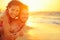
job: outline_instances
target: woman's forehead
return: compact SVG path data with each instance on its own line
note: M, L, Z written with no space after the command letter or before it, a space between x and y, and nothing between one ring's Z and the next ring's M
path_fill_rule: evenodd
M21 7L17 5L13 5L9 8L19 8L20 10Z

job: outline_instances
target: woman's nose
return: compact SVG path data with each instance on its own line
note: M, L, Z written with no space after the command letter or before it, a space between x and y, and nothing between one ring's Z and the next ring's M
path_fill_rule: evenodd
M13 14L16 14L16 11L13 11Z

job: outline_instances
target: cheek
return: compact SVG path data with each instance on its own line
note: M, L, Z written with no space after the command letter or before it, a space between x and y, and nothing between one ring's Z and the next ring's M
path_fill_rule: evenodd
M12 14L12 12L10 10L9 13L10 17Z
M12 13L9 13L9 16L12 17L13 17Z
M9 11L9 16L13 18L13 14L12 11Z
M9 10L9 14L11 17L12 14Z
M12 11L9 9L8 11L9 15L12 15Z

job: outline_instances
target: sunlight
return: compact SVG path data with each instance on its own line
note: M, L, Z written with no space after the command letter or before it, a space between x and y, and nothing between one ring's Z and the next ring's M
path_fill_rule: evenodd
M18 0L29 6L29 11L60 11L60 0ZM6 1L8 0L0 0L0 9L4 10L5 8L6 10L6 7L9 1L12 1L10 0Z
M0 0L0 8L3 12L5 10L7 5L11 0Z
M60 8L59 10L60 6L60 1L58 0L21 0L22 2L29 6L29 11L60 11Z
M33 20L31 16L30 16L27 21L26 24L28 26L32 27L33 25L34 24L30 21Z

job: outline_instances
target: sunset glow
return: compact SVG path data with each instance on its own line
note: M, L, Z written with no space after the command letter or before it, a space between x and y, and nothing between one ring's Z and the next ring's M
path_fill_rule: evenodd
M14 25L12 25L12 27L13 29L15 28L20 30L17 31L17 35L15 35L16 33L13 32L13 33L11 32L12 34L14 34L14 36L12 35L11 39L13 37L14 39L16 36L17 40L60 40L60 0L18 0L25 4L28 6L28 9L30 9L28 10L28 19L26 23L26 25L23 25L24 26L19 28L20 25L22 25L20 24L20 25L17 25L17 23L12 23L15 22L14 20L11 22L11 24L14 24ZM8 3L12 0L0 0L0 13L1 13L0 16L1 17L2 12L4 12L5 9L5 10ZM18 21L22 21L22 22L19 22L24 24L23 21L25 22L24 20L25 17L24 15L25 15L24 13L26 13L26 11L25 10L23 10L24 13L22 13L23 15L22 15L22 20L18 20ZM15 24L16 24L17 27L15 27ZM6 17L2 17L2 19ZM15 18L16 22L17 22L17 20ZM8 28L12 28L10 26ZM21 15L20 15L20 18L21 18ZM17 17L19 19L18 16ZM9 32L11 31L9 30ZM15 31L14 29L13 31ZM9 18L10 16L8 17ZM21 33L21 36L20 36ZM1 11L3 11L1 12ZM6 18L7 19L7 17ZM4 20L3 21L4 22ZM7 21L5 20L5 21ZM1 24L1 22L0 23ZM5 28L5 26L4 27ZM14 15L13 15L14 16ZM26 16L27 17L27 16ZM23 20L23 21L22 21ZM1 28L2 28L2 27ZM14 27L14 28L13 27ZM17 28L18 27L18 28ZM1 31L2 32L2 31ZM20 33L19 33L20 32ZM14 36L15 36L15 37Z
M55 11L60 11L60 0L18 0L27 5L28 5L29 9L29 12L34 11L48 11L53 12L51 11L57 12ZM11 0L6 1L8 0L0 0L0 8L1 10L5 10L7 5ZM33 25L35 25L30 21L33 20L33 18L31 19L29 15L29 18L26 24L30 26Z
M60 11L60 0L18 0L29 6L29 11ZM9 1L12 1L10 0L6 1L8 0L0 0L0 9L4 10L6 7Z

